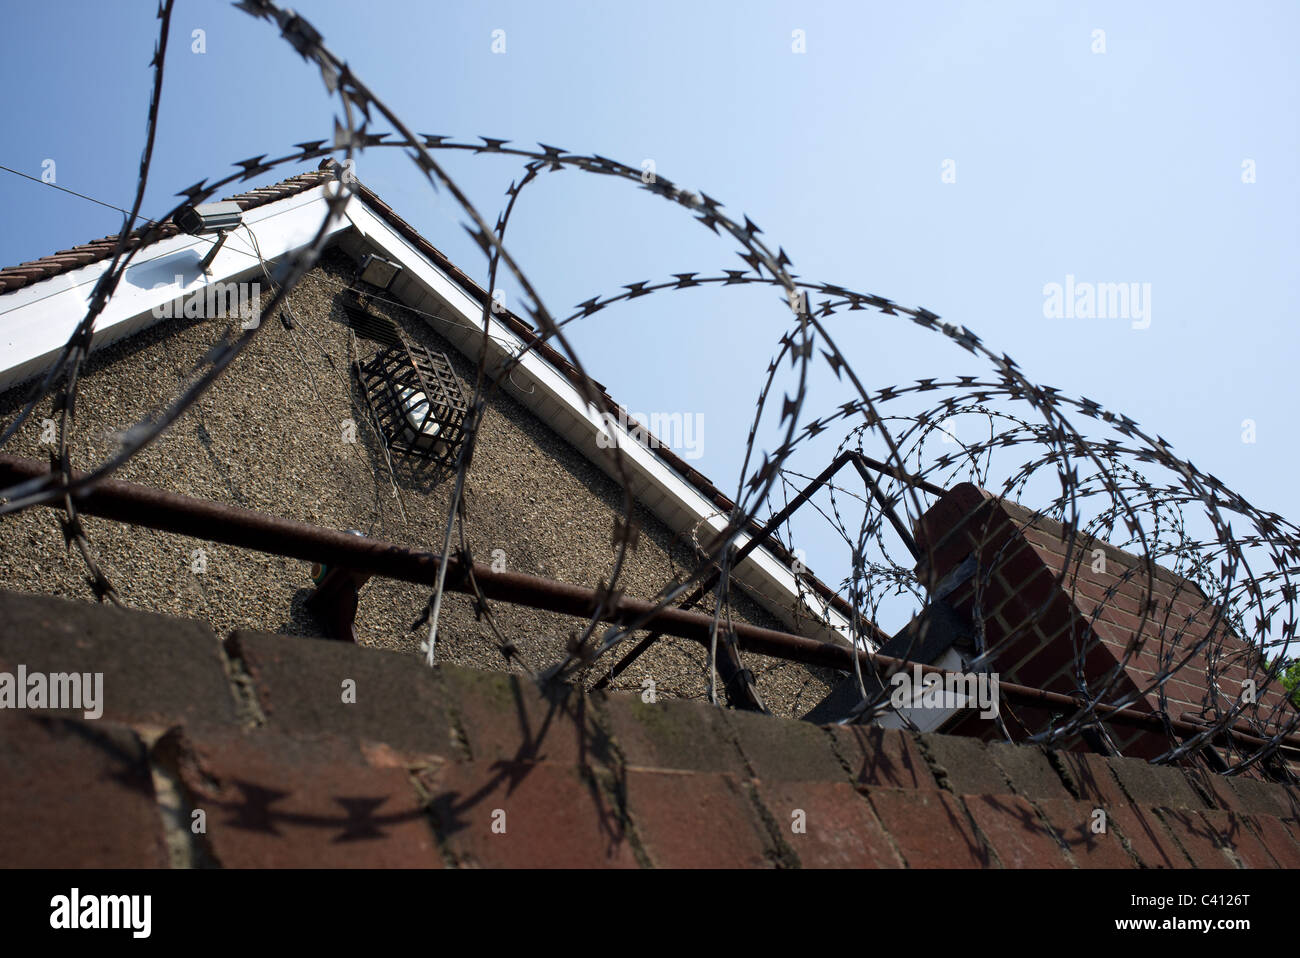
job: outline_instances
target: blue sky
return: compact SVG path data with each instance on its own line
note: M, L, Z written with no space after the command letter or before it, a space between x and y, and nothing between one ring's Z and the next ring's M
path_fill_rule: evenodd
M1093 3L661 3L657 4L341 2L298 0L331 47L416 130L464 139L483 134L643 163L748 215L791 256L797 273L929 308L1015 358L1029 377L1128 414L1261 507L1295 518L1294 379L1300 341L1296 268L1300 252L1297 4ZM55 160L58 185L128 207L143 139L156 22L153 2L65 2L10 5L0 43L0 73L9 92L0 163L39 177L44 159ZM731 494L765 365L790 317L770 290L689 291L646 298L580 323L575 336L587 369L632 411L698 411L705 415L705 457L694 464ZM317 76L270 27L222 2L178 0L146 215L165 213L176 191L250 156L331 135L334 111ZM544 178L521 201L507 241L554 313L633 281L738 267L734 250L674 207L627 185L568 171ZM119 214L0 171L0 263L11 264L117 231ZM869 388L925 376L988 371L942 338L913 332L903 321L848 313L831 328ZM371 151L358 160L358 176L474 276L485 280L485 264L444 197L432 197L397 151ZM1127 319L1045 318L1044 285L1076 281L1150 283L1150 327L1136 330ZM454 156L446 163L491 222L519 165L505 158ZM810 413L844 398L819 380ZM818 446L796 464L814 474L830 454ZM1257 442L1242 443L1242 420L1256 421ZM191 52L194 29L205 30L206 53ZM806 53L792 52L792 30L804 30ZM505 30L506 53L491 52L495 29ZM955 161L956 182L942 182L943 161ZM1242 183L1243 161L1253 160L1257 181Z

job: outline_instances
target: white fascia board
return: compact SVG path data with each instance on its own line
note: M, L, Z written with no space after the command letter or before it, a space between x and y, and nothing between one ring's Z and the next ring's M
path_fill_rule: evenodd
M232 231L211 265L211 277L199 273L198 264L217 237L182 234L154 243L139 252L123 274L114 293L96 321L93 350L164 320L154 315L154 310L213 283L261 279L261 267L244 228ZM0 295L0 391L39 374L51 366L88 309L95 286L111 263L109 258ZM304 192L245 212L243 221L255 233L263 255L269 261L310 244L326 214L325 184ZM340 217L331 229L331 235L351 228L347 219Z
M366 240L386 256L402 264L409 277L449 308L442 322L426 321L475 362L483 339L483 306L354 196L345 213ZM577 387L534 350L527 352L512 376L512 395L536 414L552 399L559 412L544 416L549 425L568 439L588 460L618 481L609 450L601 447L597 438L607 434L604 421L586 401ZM632 492L675 532L686 532L702 521L710 530L721 531L728 522L711 502L651 450L640 444L619 423L608 424L623 454ZM804 634L843 645L849 644L850 627L847 618L798 587L793 572L762 546L751 553L733 574L757 596L761 604L787 626ZM489 314L489 348L491 361L520 354L526 344L507 327ZM798 619L791 610L801 602L808 615ZM809 622L811 616L830 622L830 628ZM743 534L736 539L738 548L748 543L749 537ZM656 497L645 494L651 489L663 494L653 506Z

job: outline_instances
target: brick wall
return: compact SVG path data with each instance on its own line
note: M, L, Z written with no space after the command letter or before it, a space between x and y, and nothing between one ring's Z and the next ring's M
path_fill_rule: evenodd
M1080 533L1070 543L1064 526L963 482L943 496L917 523L917 540L930 559L922 575L939 582L972 557L971 575L948 599L970 622L982 624L991 665L1003 680L1062 693L1082 691L1077 661L1081 661L1082 688L1096 696L1111 682L1102 699L1113 702L1133 695L1133 709L1150 713L1164 711L1174 718L1212 718L1236 702L1247 678L1264 685L1262 658L1218 617L1214 604L1194 583L1157 565L1149 572L1144 560ZM1113 723L1107 727L1113 742L1126 755L1153 758L1169 750L1171 742L1162 734ZM1009 730L1017 739L1046 729L1055 717L1044 709L1003 707ZM1292 710L1276 682L1259 692L1259 716ZM997 734L993 724L969 716L948 731L990 737ZM1164 701L1151 684L1161 669L1176 669L1164 686ZM1066 746L1087 748L1076 736Z
M674 700L645 703L636 695L542 694L526 677L448 666L427 670L415 656L306 638L235 632L222 641L197 621L0 591L0 672L103 672L103 716L89 721L79 713L0 711L0 864L7 866L484 867L1290 867L1300 867L1300 808L1282 786L1120 759L861 726L828 727ZM201 811L205 830L194 834L195 813Z

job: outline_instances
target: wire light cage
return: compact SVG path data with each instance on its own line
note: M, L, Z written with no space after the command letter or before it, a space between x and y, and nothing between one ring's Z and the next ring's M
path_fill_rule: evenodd
M420 470L451 470L464 440L468 404L459 380L445 354L399 336L396 343L381 349L370 358L359 360L355 367L366 399L391 451Z

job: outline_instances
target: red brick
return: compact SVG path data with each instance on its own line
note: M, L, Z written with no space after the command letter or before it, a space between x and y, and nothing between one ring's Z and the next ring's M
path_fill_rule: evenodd
M1094 807L1088 803L1067 799L1039 800L1038 807L1060 839L1064 841L1078 866L1084 868L1135 868L1139 865L1125 849L1119 836L1107 821L1107 831L1099 834L1092 831Z
M1184 708L1179 709L1169 708L1171 712L1191 711L1200 712L1202 706L1211 701L1207 687L1172 678L1163 685L1167 701L1172 705L1182 704ZM1153 688L1148 693L1148 700L1154 704L1159 701L1159 689ZM1150 679L1145 677L1138 683L1144 688L1150 683Z
M1102 611L1101 620L1111 625L1123 636L1129 639L1140 635L1144 643L1151 645L1157 645L1163 631L1160 617L1148 617L1144 623L1140 614L1133 614L1108 604Z
M1026 682L1043 680L1059 671L1062 664L1060 653L1046 654L1044 650L1049 649L1056 643L1039 628L1046 622L1053 621L1046 617L1037 619L1012 613L1006 607L997 615L971 619L983 625L985 646L998 671L1008 676L1014 674L1021 677L1020 681Z
M1076 600L1081 608L1087 608L1087 604L1083 599L1091 600L1092 603L1102 603L1109 607L1114 607L1133 614L1141 614L1142 602L1118 590L1108 596L1108 587L1111 580L1109 576L1090 575L1089 577L1080 578L1074 586L1077 593Z
M1222 811L1204 811L1199 813L1209 826L1217 842L1230 849L1237 859L1247 868L1278 868L1278 861L1248 826L1244 817Z
M613 758L609 741L590 716L586 698L566 690L545 694L528 677L506 673L459 668L443 671L443 681L473 761L548 762L567 764L612 764Z
M226 677L220 644L206 624L178 617L127 610L86 602L0 590L0 671L12 672L21 663L31 672L103 672L103 720L161 730L175 723L236 724L235 700ZM69 718L83 718L82 711L50 713Z
M1105 681L1110 681L1111 673L1119 661L1113 649L1091 637L1082 648L1082 673L1086 682L1099 692ZM1137 691L1138 687L1132 683L1125 672L1121 671L1118 677L1110 686L1109 697L1113 698ZM1074 649L1070 648L1069 658L1072 669L1076 668Z
M1054 531L1049 532L1040 525L1028 524L1024 528L1021 534L1039 550L1049 552L1059 557L1063 557L1066 549L1066 542ZM1079 545L1077 537L1074 546L1075 553L1079 552Z
M206 847L213 860L226 867L344 868L438 867L442 864L426 812L406 769L387 762L392 753L379 750L369 762L355 744L341 739L289 737L271 731L213 730L172 732L157 744L158 760L178 773L191 806L206 812Z
M924 733L920 739L932 758L936 769L947 788L957 795L977 795L1010 793L1012 789L1000 767L989 753L988 746L978 740L946 734Z
M430 798L437 831L450 855L463 867L514 868L555 868L636 867L637 862L616 806L585 770L554 763L474 762L449 763L421 774L421 781ZM493 832L494 822L503 821L497 811L504 812L504 833Z
M707 773L679 773L635 770L626 773L626 808L641 845L654 866L670 868L741 868L774 867L777 858L766 829L738 781L731 775Z
M1147 868L1188 868L1192 866L1156 813L1137 806L1114 805L1103 808L1107 815L1108 829L1115 830L1125 839L1141 864Z
M855 781L862 785L902 788L938 789L937 784L912 734L898 729L889 729L873 726L852 725L848 726L828 726L840 756L848 763Z
M933 574L937 583L954 570L973 550L969 539L966 535L960 533L945 536L932 547L928 547L922 540L917 541L923 552L922 560L917 567L918 575L924 583L927 576L925 569L929 567L935 570ZM963 596L953 600L956 606L961 607Z
M1158 640L1146 637L1130 650L1131 636L1112 632L1102 638L1113 651L1118 659L1122 659L1127 653L1128 657L1126 668L1132 671L1154 674L1162 670L1167 662L1161 660L1162 655L1167 658L1170 648Z
M1036 548L1038 558L1053 575L1060 578L1063 591L1069 592L1076 580L1080 555L1077 550L1071 557L1068 570L1066 566L1066 561L1063 548L1059 551L1054 549Z
M963 531L976 547L976 551L981 557L980 564L985 566L1000 555L1006 555L1015 549L1022 537L1017 523L1010 520L1006 512L997 501L988 498L982 506L970 514L963 525ZM1003 546L1010 543L1004 551Z
M935 547L940 550L946 545L943 540L961 527L971 515L981 508L987 500L987 494L972 484L963 482L949 489L916 523L914 538L923 551ZM950 564L941 562L934 564L940 578L950 570Z
M881 823L911 868L988 868L993 864L990 852L974 831L961 804L949 793L938 791L869 788L865 791Z
M1072 789L1079 798L1096 806L1107 808L1128 804L1129 800L1120 787L1104 757L1093 753L1063 751L1057 753L1070 778Z
M1187 624L1189 616L1193 625L1200 624L1202 633L1207 630L1210 623L1214 619L1215 605L1205 600L1193 598L1188 602L1189 596L1183 591L1173 600L1170 618L1171 625L1178 629L1182 628Z
M764 805L804 868L883 868L902 867L902 862L891 846L878 820L862 796L850 785L843 783L775 783L761 782L755 786ZM794 833L794 810L804 811L804 833Z
M1043 556L1029 543L1022 540L1006 547L997 558L997 574L1003 577L1006 581L1036 587L1040 601L1051 596L1054 590L1044 590L1042 581L1034 582L1040 578L1048 583L1052 583L1056 580L1052 572L1045 564ZM1033 610L1034 604L1025 604L1026 596L1022 596L1018 587L1012 595L1016 597L1026 609ZM993 561L994 553L988 553L988 561Z
M139 739L128 729L114 723L6 714L0 717L0 837L0 868L165 868L168 862L146 751Z
M1264 815L1244 816L1245 819L1261 838L1265 846L1280 865L1286 868L1300 868L1300 847L1282 822L1272 816Z
M1017 705L1013 706L1003 701L1001 705L1001 715L1007 724L1013 740L1018 742L1031 735L1045 730L1060 722L1055 713L1046 709L1031 706Z
M1233 867L1233 863L1219 846L1213 829L1194 812L1176 809L1164 809L1160 815L1170 831L1197 868L1212 868L1221 869Z
M1002 743L989 745L987 754L1002 770L1011 783L1015 792L1031 799L1069 799L1070 795L1061 778L1043 749L1034 745L1013 745Z
M1172 744L1166 736L1162 733L1151 730L1140 730L1120 746L1125 755L1137 759L1149 762L1168 752ZM1134 709L1143 710L1139 702ZM1119 737L1115 736L1118 745L1120 741Z
M662 700L653 704L643 703L638 695L616 694L602 698L602 714L627 767L723 772L741 775L748 773L744 761L721 717L721 710L707 703L682 700Z
M968 795L963 800L977 826L992 846L1004 868L1069 868L1070 864L1055 837L1033 808L1025 799L1011 795Z
M1024 657L1040 647L1042 643L1034 629L1025 629L1021 623L1011 623L998 616L990 616L986 606L977 611L973 607L968 611L964 610L967 620L971 622L972 635L983 631L983 642L991 659L1001 671L1006 672L1008 663Z
M1280 784L1242 776L1235 776L1227 780L1242 802L1243 810L1251 813L1271 815L1281 819L1295 819L1300 816L1300 798L1293 794L1291 790Z
M1132 757L1111 757L1106 760L1121 783L1125 792L1137 803L1147 806L1188 809L1201 809L1205 807L1205 803L1196 792L1181 769L1173 766L1158 766Z
M832 781L847 782L850 778L836 755L829 736L819 725L742 711L724 711L723 720L732 731L749 766L757 778L770 781Z
M986 640L999 670L1005 678L1036 687L1058 673L1069 657L1068 650L1063 653L1051 647L1051 643L1035 628L1019 632L1009 639L1002 638L1010 633L1007 629L990 629L986 634Z
M272 730L318 734L383 743L409 753L456 757L440 674L451 666L432 671L416 656L376 649L358 648L348 643L237 631L225 641L231 656L240 660L253 680L260 708ZM355 701L343 702L343 681L354 682Z
M1032 613L1049 614L1055 608L1054 603L1059 602L1064 603L1068 601L1054 573L1041 565L1036 573L1018 581L1016 587L1008 593L1010 598L1017 600L1022 611L1027 615Z

